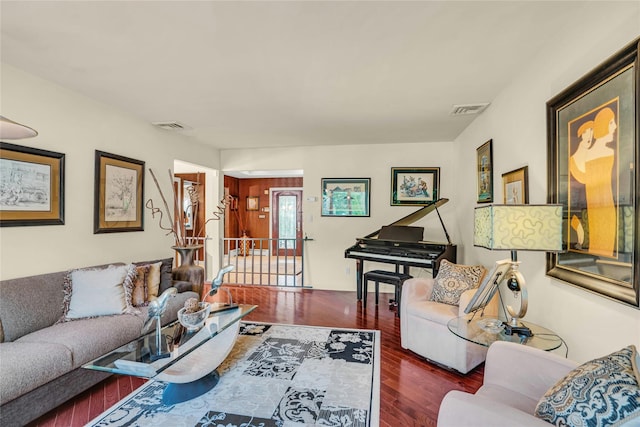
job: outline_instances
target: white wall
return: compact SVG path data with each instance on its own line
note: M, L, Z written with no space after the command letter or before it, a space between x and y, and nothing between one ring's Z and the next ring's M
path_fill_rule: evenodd
M451 142L424 144L395 144L336 146L321 146L289 149L235 150L222 150L221 156L222 171L304 169L303 233L314 240L306 243L307 262L305 272L305 282L317 289L355 290L355 259L344 259L344 250L356 243L356 238L364 236L417 210L418 207L390 206L391 167L441 167L441 197L452 198L456 188L455 168L452 160L454 147ZM321 178L371 178L371 217L321 217ZM446 243L446 239L435 213L415 224L425 227L425 239ZM455 216L451 204L446 204L440 210L453 241L460 240L456 233ZM367 262L366 269L380 268L391 269L390 265L379 265ZM415 268L411 274L427 274ZM308 201L309 197L315 197L317 201Z
M304 230L314 241L308 243L308 277L314 288L327 289L354 290L354 261L344 259L344 250L360 237L411 212L416 208L389 207L390 171L391 166L441 166L442 196L452 199L441 211L453 242L458 244L458 263L480 263L490 267L496 260L508 258L510 254L473 247L473 210L476 205L476 147L493 138L495 200L502 201L501 174L528 164L530 203L546 203L546 102L640 34L640 5L629 3L611 12L603 29L585 31L580 22L599 22L602 17L577 16L577 23L567 26L566 37L533 57L530 64L523 64L522 73L513 80L493 103L454 143L381 145L260 150L226 150L221 153L221 170L304 169ZM545 254L520 252L521 269L529 285L529 309L527 319L556 331L567 342L570 358L581 361L600 356L630 344L640 347L640 310L588 292L545 276ZM320 179L324 177L372 177L372 218L320 218ZM422 224L429 230L440 230L432 220ZM443 242L444 236L436 234L427 238ZM310 202L305 199L318 196L318 202Z
M173 167L174 159L200 164L218 170L219 154L217 150L191 143L189 138L155 128L148 123L2 63L1 87L2 115L35 128L40 134L36 137L13 142L20 145L65 153L65 224L55 226L6 227L0 228L0 278L5 279L118 261L136 261L173 256L172 239L159 229L145 208L144 232L93 234L94 176L94 153L96 149L144 161L147 171L150 167L159 175L165 194L171 194L171 184L165 171ZM151 197L157 205L162 202L148 172L145 178L145 199Z
M574 31L554 46L539 54L490 106L455 142L455 156L460 160L459 177L461 184L456 200L456 213L462 228L460 233L463 256L468 262L478 262L490 267L494 261L510 257L508 252L495 252L473 247L473 223L466 218L472 218L476 198L475 149L489 139L493 139L495 201L501 202L503 197L501 174L526 165L529 169L530 203L546 203L547 174L546 102L554 96L640 35L640 6L636 3L635 12L608 16L607 25L596 31ZM525 318L555 331L563 337L568 345L570 358L580 361L603 355L630 344L640 345L640 311L623 304L545 276L545 254L519 252L518 257L529 288L529 310ZM634 267L640 268L637 259Z

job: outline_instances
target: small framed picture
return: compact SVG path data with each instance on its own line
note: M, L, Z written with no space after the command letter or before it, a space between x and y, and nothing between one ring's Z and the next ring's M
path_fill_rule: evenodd
M321 216L370 217L370 178L322 178L321 182L322 186L322 201Z
M439 182L440 168L405 168L395 167L391 169L391 206L410 205L425 205L439 198Z
M143 223L144 177L145 162L97 150L95 150L94 234L118 232L144 231Z
M528 195L528 166L524 166L524 167L502 174L503 190L503 204L529 204Z
M245 199L247 200L246 210L249 211L258 211L259 209L259 197L257 196L249 196Z
M14 226L59 225L64 225L64 184L65 154L0 142L0 226L5 227Z
M492 147L492 140L490 140L477 148L477 186L478 184L477 192L478 196L477 201L479 203L488 203L493 202L493 170Z

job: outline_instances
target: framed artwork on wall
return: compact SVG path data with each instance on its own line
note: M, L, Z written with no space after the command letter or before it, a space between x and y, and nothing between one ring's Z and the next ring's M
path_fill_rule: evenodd
M503 190L503 204L529 204L528 195L528 166L524 166L524 167L502 174Z
M477 203L488 203L493 201L493 169L492 146L492 141L491 139L477 148Z
M410 205L425 205L438 199L439 198L440 168L436 167L426 168L405 168L395 167L391 169L391 206Z
M640 116L638 112L640 89L639 66L640 38L547 102L548 157L548 202L564 205L563 242L566 252L547 256L547 274L560 280L639 308L640 273L638 269L639 244L638 233L639 220L638 210L640 181L638 176Z
M143 222L144 178L145 162L96 150L95 155L94 209L94 234L118 232L144 231Z
M249 211L258 211L259 209L259 197L257 196L247 196L246 200L247 200L246 210Z
M370 217L370 178L321 178L322 199L321 216L366 217Z
M6 143L0 141L0 226L5 227L14 226L59 225L64 225L64 194L65 154Z

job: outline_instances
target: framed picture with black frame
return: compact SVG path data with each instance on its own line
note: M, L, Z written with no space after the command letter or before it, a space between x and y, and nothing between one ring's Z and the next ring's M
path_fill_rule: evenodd
M493 202L493 167L492 144L492 140L489 140L476 149L477 153L477 203L488 203Z
M65 154L56 152L0 142L0 227L50 225L64 225L65 165Z
M370 217L370 178L322 178L321 183L322 199L321 216L334 217Z
M440 168L436 167L421 167L409 168L393 167L391 170L391 206L411 205L424 206L438 199L440 193L439 189L440 183Z
M144 178L145 162L118 155L95 150L95 159L94 204L94 234L106 233L140 231L144 231L143 222Z
M638 213L640 180L637 170L640 163L639 145L640 115L640 76L639 71L640 37L604 62L556 96L547 102L548 166L548 202L563 204L563 253L547 254L547 275L584 289L635 307L639 308L640 273L637 260L640 255L639 230L640 222Z

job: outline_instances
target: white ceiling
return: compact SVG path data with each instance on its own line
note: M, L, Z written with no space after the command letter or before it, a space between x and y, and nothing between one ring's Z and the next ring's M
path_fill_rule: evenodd
M579 26L581 12L593 17L594 10L605 12L612 2L540 1L254 1L1 1L1 60L6 63L133 114L148 122L178 121L192 128L186 135L219 148L452 141L475 117L449 115L453 105L489 102L546 46L570 27Z

